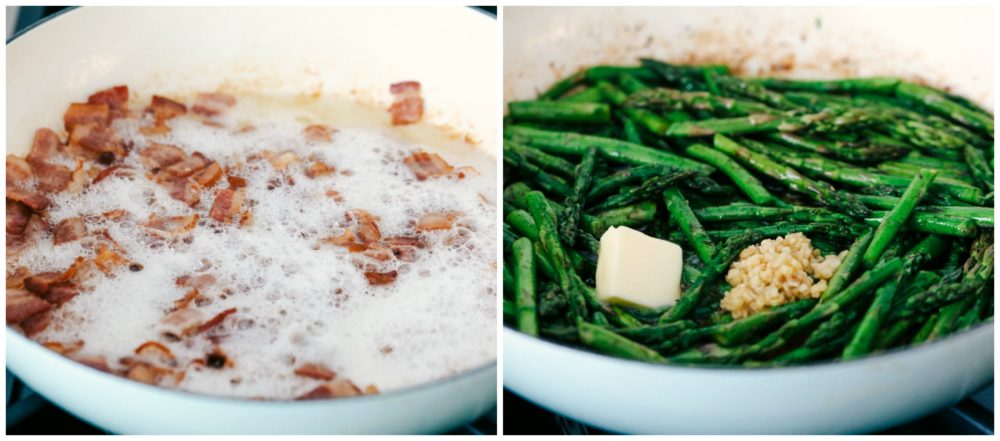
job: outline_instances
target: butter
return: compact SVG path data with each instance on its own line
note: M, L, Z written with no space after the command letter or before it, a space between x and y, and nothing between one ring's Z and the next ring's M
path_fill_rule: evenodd
M671 242L649 236L627 227L612 227L601 236L596 277L596 294L600 300L623 305L653 308L672 306L681 295L681 276L683 264L683 256L681 247Z

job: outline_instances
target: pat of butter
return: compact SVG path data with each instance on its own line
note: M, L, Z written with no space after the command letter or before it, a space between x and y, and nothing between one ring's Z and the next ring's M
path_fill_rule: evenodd
M596 293L600 300L624 305L657 308L674 305L681 293L681 275L683 264L682 248L672 242L648 236L638 231L625 227L612 227L601 236L596 277Z

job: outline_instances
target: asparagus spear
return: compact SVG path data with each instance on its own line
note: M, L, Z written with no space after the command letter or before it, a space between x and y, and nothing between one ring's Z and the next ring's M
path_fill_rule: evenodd
M583 159L576 169L576 178L571 195L566 200L560 225L560 230L561 236L564 242L571 246L575 243L578 224L581 217L581 213L585 200L585 195L588 190L591 181L597 154L596 149L592 148L584 155Z
M635 122L643 127L650 132L658 134L663 133L670 123L660 116L648 110L631 108L623 108L622 111L626 116L626 118ZM627 99L627 95L615 86L607 82L601 81L595 85L602 93L605 99L617 106L622 106Z
M593 83L600 81L613 81L626 74L641 80L654 82L659 80L658 75L647 68L643 66L626 67L624 66L593 66L586 70L585 75L587 80Z
M907 220L914 209L923 198L938 173L934 171L924 170L916 177L915 177L902 196L899 204L888 213L876 229L871 243L863 255L863 263L868 268L873 267L887 247Z
M776 132L764 135L769 139L781 142L787 145L804 150L821 154L848 161L863 163L876 163L901 157L907 153L908 149L890 145L878 144L850 145L844 142L830 141L823 141L804 137L789 133Z
M749 341L754 335L775 325L800 316L813 308L817 302L812 299L805 299L777 306L757 313L747 317L719 325L713 334L715 341L721 345L730 347Z
M972 173L983 188L988 191L993 191L993 172L992 168L987 162L985 156L982 151L974 147L967 145L964 149L964 157L968 166Z
M753 114L779 114L778 110L756 102L740 99L723 97L704 92L683 92L678 90L663 88L657 88L637 91L631 95L621 104L627 108L648 109L657 111L678 110L685 109L706 112L717 115L728 116L745 116Z
M559 174L564 177L573 177L575 174L575 166L570 162L557 156L551 155L540 150L527 147L518 143L505 141L505 148L512 150L540 168L547 171Z
M882 77L869 77L867 78L857 78L833 80L795 80L772 78L760 78L753 81L763 86L777 90L822 92L831 93L848 93L859 92L889 94L894 93L896 87L900 82L898 78Z
M677 170L668 167L653 165L645 165L643 166L631 167L601 178L594 179L587 195L587 200L592 201L618 191L623 187L639 182L645 181L654 177L672 172Z
M711 72L705 76L710 79L710 83L714 83L720 91L728 95L742 95L764 103L774 108L787 110L798 108L797 104L788 100L783 94L769 90L758 83L748 82L741 79L727 75L721 75Z
M941 93L931 88L906 82L898 84L896 91L897 96L922 103L933 111L971 128L978 129L988 136L992 137L994 129L993 118L978 112L972 111L965 107L950 100Z
M700 144L692 144L686 149L686 153L690 156L700 160L715 167L728 176L743 192L754 203L762 205L770 205L775 203L776 199L761 183L761 182L738 163L722 153Z
M519 330L529 335L538 336L538 321L536 305L536 293L534 248L530 239L520 238L513 244L513 259L515 263L514 279L515 283L515 295L517 315L517 325Z
M507 299L503 299L502 305L503 309L503 317L504 323L516 323L516 307L513 301Z
M652 349L617 334L603 327L578 320L577 324L579 335L579 340L585 345L595 350L612 356L636 360L659 363L664 363L668 361Z
M971 237L975 235L977 231L977 223L973 220L967 218L950 216L933 213L921 212L918 211L912 214L903 227L903 230L932 234L936 234L961 237ZM876 226L881 225L888 213L884 211L874 211L870 217L865 218L865 222L872 226Z
M716 251L715 246L681 193L676 187L671 187L663 191L664 202L671 216L671 219L679 225L689 243L693 245L700 259L706 263L710 262Z
M556 82L547 90L539 96L539 100L551 100L556 99L563 95L583 82L585 78L585 73L580 71L566 77Z
M524 171L526 176L532 177L537 184L546 192L562 197L566 197L570 194L571 190L567 183L562 179L543 172L540 168L532 164L523 156L519 153L517 144L509 141L504 141L504 163L514 168L519 169Z
M837 294L847 283L860 266L864 252L868 248L875 231L869 229L867 232L860 236L853 243L841 263L828 281L827 286L821 296L820 301L823 302Z
M641 342L647 343L651 343L664 340L672 337L684 331L692 329L696 327L696 323L692 321L678 321L672 323L647 326L641 326L624 328L615 330L617 333L627 338Z
M510 297L511 299L514 295L514 280L512 272L508 268L505 261L502 266L503 288L504 297L506 298Z
M554 123L610 123L610 108L607 104L599 103L585 103L558 101L518 101L508 103L509 114L518 121L523 120Z
M961 269L957 269L949 272L936 284L925 291L910 296L898 314L898 318L906 318L918 314L931 312L943 306L986 289L992 281L993 273L993 253L992 234L985 233L976 239L973 245L971 254Z
M876 290L875 298L869 307L857 330L840 356L844 359L857 358L869 352L874 338L886 316L898 287L898 279L888 281Z
M599 103L604 102L604 96L599 89L588 87L576 93L558 99L563 102L590 103Z
M574 321L587 315L586 300L583 293L578 290L573 277L575 273L570 265L568 257L559 240L555 214L542 193L533 190L524 196L525 202L538 228L540 242L545 253L552 263L560 287L568 299L569 311L569 318Z
M591 208L591 212L596 211L607 210L624 206L659 195L666 188L682 180L692 177L693 173L688 171L682 171L664 175L658 176L644 182L637 187L630 188L612 196Z

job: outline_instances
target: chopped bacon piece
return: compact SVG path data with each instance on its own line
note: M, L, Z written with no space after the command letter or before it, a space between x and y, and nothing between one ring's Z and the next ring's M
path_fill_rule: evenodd
M32 316L42 313L51 309L52 305L28 291L20 289L6 289L6 320L8 324L17 324Z
M307 125L303 130L306 138L311 141L318 142L328 142L332 141L332 134L337 131L325 125L317 124Z
M45 128L36 130L33 140L31 149L25 160L35 168L40 164L47 164L49 160L58 155L62 142L58 135L52 130Z
M158 342L154 341L146 341L134 350L135 355L142 357L148 361L155 361L161 365L174 366L176 365L176 359L169 348Z
M51 286L47 293L43 294L42 296L45 300L54 305L60 305L67 302L79 294L79 291L71 285L66 283L61 283L56 285Z
M48 198L43 195L29 191L16 188L8 188L6 191L6 199L19 202L25 205L35 212L39 212L47 208L50 202Z
M126 85L113 86L114 87L96 92L88 98L88 104L105 104L110 108L111 114L111 118L120 118L128 116L128 111L127 104L129 97L129 91Z
M377 224L373 221L359 223L356 228L356 234L363 244L368 244L378 242L381 240L381 234Z
M194 175L193 178L197 183L206 188L212 187L221 177L223 173L222 167L217 163L213 161L208 165Z
M168 333L178 336L185 336L195 331L203 322L204 315L200 310L187 308L180 309L169 314L162 319L162 322L168 326Z
M165 134L171 131L170 127L166 125L164 121L158 121L153 124L155 125L148 126L144 126L139 129L140 133L147 136L151 136Z
M200 293L198 289L192 289L185 294L182 298L175 301L174 304L175 309L181 309L185 308L193 301L201 297Z
M450 229L454 220L459 214L455 212L445 212L441 213L424 213L417 222L416 227L416 231L426 231Z
M305 173L307 177L311 178L315 178L329 175L335 173L336 169L333 167L328 165L322 161L318 159L314 159L310 165L306 168Z
M43 346L53 351L62 355L69 355L79 351L84 346L84 342L81 340L78 340L68 343L49 341L42 343Z
M393 270L394 271L382 272L378 272L370 271L364 272L364 276L365 276L369 284L374 286L390 284L390 283L394 282L397 277L397 271Z
M52 320L52 315L50 311L46 311L27 318L20 323L21 328L23 329L26 336L31 337L45 330Z
M23 288L24 284L24 279L30 276L29 271L27 267L21 266L16 269L12 274L8 273L6 280L6 286L8 289L15 288Z
M46 163L39 163L32 167L37 180L38 189L44 192L60 192L67 188L73 178L72 172L65 166Z
M423 115L424 107L424 101L420 94L421 90L420 83L415 81L406 81L404 82L395 83L390 86L390 92L394 97L394 101L389 109L392 116L392 125L404 125L419 122Z
M209 161L202 155L196 153L181 161L173 164L165 168L166 172L173 176L180 177L187 177L204 168L208 165Z
M94 262L101 271L108 273L115 269L115 268L128 263L128 260L102 243L98 245L98 249L97 254L94 259Z
M152 114L158 125L165 121L184 114L187 112L187 107L180 103L158 95L154 95L151 100L151 104L145 109L145 112Z
M408 166L418 180L422 181L429 178L449 175L453 171L454 167L448 164L445 160L435 153L429 153L422 151L418 151L405 159L404 164Z
M227 176L227 181L232 188L242 188L247 186L247 182L244 178L230 175L231 176Z
M171 145L156 143L151 143L148 147L139 152L140 159L149 169L159 169L167 167L182 161L186 156L183 150L175 146Z
M425 245L423 241L419 237L401 236L394 236L383 239L385 240L382 242L391 247L394 246L410 246L419 248L423 248Z
M112 165L100 171L93 179L92 184L96 184L105 179L112 176L125 177L129 177L134 176L134 172L132 168L126 165Z
M293 152L285 152L279 155L274 154L266 151L263 154L266 160L272 165L275 170L284 171L291 163L300 162L300 158Z
M222 190L217 194L209 215L209 217L219 222L228 223L233 222L233 217L241 212L243 203L244 195L244 189L233 190L228 188Z
M6 233L10 236L18 236L22 235L28 222L31 212L30 208L22 203L8 199L6 202Z
M359 223L375 223L380 221L380 217L374 215L368 211L363 209L353 209L345 212L345 219L349 221L355 220Z
M168 191L171 197L185 203L190 206L196 206L200 200L200 188L197 183L185 178L178 178L165 181L161 183Z
M42 295L48 292L53 284L64 282L65 281L64 276L65 273L55 272L45 272L30 276L24 279L25 290L26 289L36 294Z
M297 398L297 400L308 400L320 399L343 398L361 395L362 391L358 387L348 380L339 380L331 383L325 383L315 388L303 395Z
M300 366L294 370L295 375L327 381L332 380L336 377L335 373L323 365L316 363L307 363Z
M75 217L66 219L59 223L56 227L53 239L53 243L57 245L60 244L74 241L84 237L87 233L86 227L83 221L80 217Z
M394 257L393 251L389 248L378 243L371 243L367 245L367 249L363 251L364 255L373 259L381 261L388 261Z
M83 124L93 124L101 126L107 126L111 120L111 115L109 106L104 104L71 103L64 115L64 125L67 132L72 132L75 126Z
M69 144L71 149L79 155L94 160L98 160L109 155L114 155L108 163L113 162L115 158L123 158L126 154L121 138L113 128L105 126L101 126L94 123L78 124L71 130Z
M30 177L32 172L30 164L25 160L14 155L7 155L6 160L6 180L7 186L16 186Z
M37 214L30 216L22 236L26 239L37 238L52 232L52 228L44 218Z
M325 242L330 243L336 246L349 247L353 246L358 244L355 236L351 229L345 229L343 233L339 236L336 236L324 239Z
M175 281L176 286L195 288L196 289L202 289L215 283L217 278L210 274L201 274L193 276L187 275L178 277Z
M193 215L183 216L159 217L152 215L144 225L148 228L172 234L177 234L192 230L196 227L199 217L198 213Z
M201 333L209 330L222 323L226 317L236 312L236 308L229 308L217 314L206 322L199 326L195 332L196 333Z
M144 362L136 362L127 369L126 377L132 380L152 385L160 384L164 379L173 374L172 370L155 366Z
M199 93L192 108L192 112L207 116L212 116L217 115L226 109L235 105L236 99L231 95L215 92L213 93Z
M325 194L328 198L329 197L332 199L336 202L343 202L343 197L338 191L331 189L325 190Z

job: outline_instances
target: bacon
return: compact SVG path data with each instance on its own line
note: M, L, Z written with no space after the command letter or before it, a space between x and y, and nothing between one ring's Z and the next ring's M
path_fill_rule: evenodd
M106 104L71 103L64 115L64 126L67 132L72 132L75 126L85 124L93 124L101 126L106 126L110 124L111 118L110 107Z
M146 167L155 170L167 167L182 161L186 156L183 150L175 146L171 145L156 143L151 143L148 147L139 152L140 159Z
M193 301L201 297L198 289L194 289L187 292L182 298L175 301L174 306L175 309L181 309L185 308Z
M370 285L376 286L389 284L395 281L397 277L397 271L394 270L386 272L381 272L367 271L363 273Z
M341 235L327 238L322 241L326 242L335 245L335 246L350 247L358 244L356 237L353 232L349 229L345 229Z
M454 220L459 214L455 212L444 212L442 213L426 213L419 218L416 225L416 231L426 231L450 229Z
M129 177L134 176L134 171L130 166L124 165L112 165L100 171L93 179L92 184L96 184L111 176L124 177Z
M96 92L88 98L88 104L105 104L110 108L111 118L122 118L128 116L128 111L127 104L129 97L129 91L126 85L113 86L114 87Z
M217 163L213 161L208 165L194 175L193 178L198 184L206 188L212 187L221 177L223 173L222 167Z
M27 290L39 295L44 295L49 291L52 285L66 281L64 277L66 273L54 272L45 272L30 276L24 279L24 285Z
M242 177L230 175L226 177L230 187L235 188L242 188L247 186L247 181Z
M196 289L202 289L215 283L217 278L210 274L202 274L193 276L187 275L178 277L175 281L176 286L195 288Z
M273 166L275 170L284 171L291 163L300 162L300 158L293 152L285 152L279 155L274 154L266 151L263 154L264 158Z
M224 321L226 317L236 312L236 308L229 308L217 314L206 322L199 326L195 332L196 333L201 333L209 330L215 327L220 324Z
M196 227L199 217L198 213L193 215L181 216L159 217L151 215L149 219L144 225L148 228L172 234L177 234L192 230Z
M22 203L8 199L6 202L6 232L8 236L18 236L22 235L24 231L31 213L30 208Z
M30 276L29 271L27 267L21 266L16 269L12 274L9 273L6 279L6 286L8 289L15 288L23 288L24 284L24 279Z
M40 296L53 305L60 305L67 302L79 294L79 291L73 286L67 283L63 283L51 286L47 293Z
M343 398L361 395L362 391L358 387L348 380L340 380L335 382L325 383L315 388L303 395L297 398L297 400L311 400L320 399Z
M50 203L49 199L43 195L33 192L17 188L8 188L6 191L6 199L22 203L35 212L40 212L46 208L47 208Z
M25 160L35 168L41 164L47 164L49 160L58 155L62 142L58 135L52 130L45 128L36 130L33 140L31 149Z
M8 187L12 186L16 186L25 180L31 177L32 170L30 165L26 160L14 155L7 155L6 160L6 183Z
M75 125L70 133L69 147L79 155L94 160L103 160L109 155L114 155L110 160L103 163L110 163L116 158L123 158L126 153L121 139L114 129L106 126L102 126L95 123L86 123Z
M73 176L72 172L66 166L43 163L38 163L33 168L37 181L38 189L44 192L59 192L65 190L72 180Z
M151 104L145 109L146 113L152 114L158 126L165 121L184 114L187 112L187 107L180 103L158 95L154 95L151 100Z
M134 354L147 360L148 361L155 361L161 364L169 366L176 366L176 359L169 348L158 342L154 341L146 341L134 350Z
M380 218L366 210L362 209L352 209L345 212L345 219L348 221L356 221L359 223L374 223L380 221Z
M368 222L364 222L357 225L356 232L362 243L367 244L378 242L381 240L381 234L377 224L372 221Z
M174 374L173 370L155 366L151 364L143 362L136 362L127 369L126 378L147 384L154 385L160 384L163 380Z
M472 176L479 175L478 170L471 166L462 166L455 169L453 175L459 179L463 179L468 176Z
M52 228L44 218L37 214L34 215L30 216L24 231L23 235L25 239L37 238L52 232Z
M421 181L425 180L429 178L449 175L455 168L448 164L445 160L435 153L429 153L422 151L418 151L405 159L404 163L414 174L417 179Z
M336 169L333 167L328 165L322 161L318 159L314 159L310 165L306 168L305 173L307 177L311 178L315 178L329 175L335 173Z
M200 200L200 189L197 183L185 178L178 178L160 182L167 189L170 196L175 199L183 202L190 206L196 206Z
M209 217L219 222L228 223L233 222L233 217L241 212L243 203L244 195L244 189L233 190L228 188L222 190L217 194L209 215Z
M338 191L331 189L329 189L325 191L325 195L330 198L334 200L334 202L343 202L343 197Z
M77 352L84 347L84 341L80 340L76 340L76 341L65 343L53 341L47 341L42 343L43 346L53 351L62 355L69 355Z
M82 219L78 217L66 219L60 222L56 227L53 239L53 243L57 245L60 244L74 241L84 237L87 233L86 227Z
M176 177L187 177L201 170L207 166L209 162L204 156L198 153L196 153L191 156L184 159L165 168L165 172Z
M123 257L118 253L110 249L109 247L102 243L98 245L98 250L94 260L95 265L102 271L106 273L109 273L117 267L127 264L128 260Z
M46 311L27 318L20 323L21 328L23 329L26 336L31 337L45 330L52 320L52 315L50 311Z
M327 381L332 380L337 376L334 372L323 365L316 363L307 363L300 366L294 370L295 374L300 376Z
M236 99L231 95L215 92L213 93L199 93L192 108L192 112L207 116L215 116L222 112L226 109L235 105Z
M424 101L420 94L421 90L420 83L415 81L408 81L391 84L390 91L394 97L394 101L389 109L392 117L392 125L404 125L419 122L423 115L424 107Z
M52 308L52 305L28 291L21 289L7 289L6 296L6 320L8 324L17 324L32 316L45 312Z
M367 249L363 251L364 255L370 258L381 261L388 261L394 257L393 251L389 248L378 243L372 243L367 246Z
M204 315L199 309L190 309L186 308L180 309L169 314L162 319L162 322L168 326L168 333L177 336L185 336L195 331L202 323Z
M328 142L332 141L332 134L337 131L325 125L317 124L313 124L305 127L303 131L307 140L318 142Z

